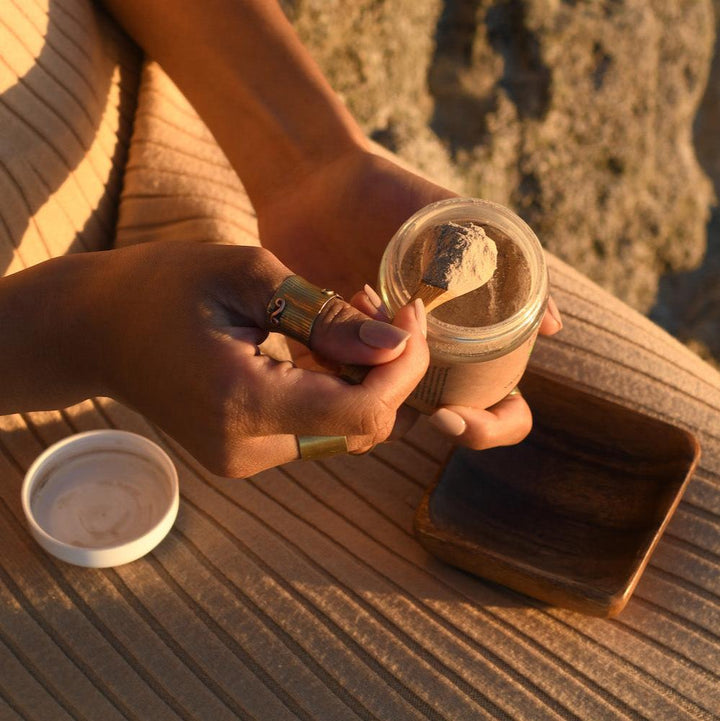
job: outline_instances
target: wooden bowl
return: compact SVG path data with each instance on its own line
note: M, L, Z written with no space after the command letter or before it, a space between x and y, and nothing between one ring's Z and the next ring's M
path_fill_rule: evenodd
M533 409L534 427L527 439L517 446L480 451L457 449L451 454L435 484L426 493L415 515L415 529L418 539L429 552L448 563L551 604L598 616L614 616L624 608L678 503L700 455L699 443L690 432L530 371L522 381L522 392Z

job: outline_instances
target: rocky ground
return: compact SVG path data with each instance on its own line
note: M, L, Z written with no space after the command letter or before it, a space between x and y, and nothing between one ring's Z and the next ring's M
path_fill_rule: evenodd
M720 195L720 56L715 50L720 0L285 0L285 9L330 80L372 137L460 192L492 199L515 208L535 229L545 246L657 321L705 356L720 359L720 214L711 215L715 194Z
M679 338L720 367L720 207L716 204L720 197L720 0L715 0L716 25L717 33L715 49L708 85L694 124L694 137L696 152L703 168L714 183L716 202L707 231L707 251L701 264L695 269L685 273L669 273L660 278L659 290L656 302L650 313L651 317Z

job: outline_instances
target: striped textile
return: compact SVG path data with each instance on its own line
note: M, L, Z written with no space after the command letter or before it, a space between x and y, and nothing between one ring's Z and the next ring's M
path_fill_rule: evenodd
M710 719L720 717L720 573L720 375L669 336L563 264L550 259L554 294L566 323L561 335L537 342L533 367L695 431L704 449L700 465L635 594L620 617L607 621L549 607L451 568L428 556L412 535L412 517L425 488L440 470L449 445L423 423L404 440L362 456L289 464L240 482L214 478L137 414L110 400L92 399L66 410L0 417L0 719L64 720L167 719L205 720L486 719ZM56 253L109 245L126 147L138 56L83 0L0 0L1 69L0 118L0 255L8 272ZM112 570L81 569L55 560L40 550L25 528L18 494L24 472L43 448L73 432L109 426L138 432L166 446L179 470L182 500L178 519L168 538L146 558ZM145 67L118 222L118 244L177 237L246 241L255 237L252 207L208 133L156 66ZM97 90L91 122L62 91L76 81L79 94L86 82ZM68 112L39 112L53 97L67 100Z
M257 245L257 225L254 212L238 178L207 128L178 89L154 62L147 62L143 69L137 110L134 119L133 141L125 173L125 180L117 232L117 245L121 246L153 240L186 240Z
M126 160L140 66L140 54L103 14L97 13L88 2L27 0L2 0L0 7L0 221L0 271L9 273L67 251L108 248L113 238L122 173Z

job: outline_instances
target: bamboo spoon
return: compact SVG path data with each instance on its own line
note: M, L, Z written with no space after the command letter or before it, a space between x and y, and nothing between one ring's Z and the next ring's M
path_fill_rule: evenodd
M423 273L419 286L411 298L411 302L419 298L423 301L428 313L452 299L473 291L487 283L495 272L497 261L497 249L494 241L487 236L482 227L472 224L466 226L450 222L439 227L437 232L427 241L423 250L422 265Z

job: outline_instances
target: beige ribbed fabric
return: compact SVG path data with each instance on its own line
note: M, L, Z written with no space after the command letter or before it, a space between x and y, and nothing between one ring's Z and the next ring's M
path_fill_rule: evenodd
M139 72L140 54L104 15L96 12L88 2L25 0L1 0L0 17L0 271L9 273L67 251L109 248L114 232L121 177L126 157Z
M566 325L560 336L539 341L532 360L534 367L695 431L704 447L701 463L633 598L618 619L607 621L551 608L453 569L429 557L412 536L412 518L425 486L435 477L448 450L447 443L423 424L401 443L379 447L370 455L291 464L240 482L211 477L180 449L168 447L180 473L182 501L177 523L167 539L146 558L112 570L81 569L55 560L39 549L25 527L18 494L24 471L45 446L75 431L108 427L130 429L169 446L145 420L115 402L97 398L64 411L0 417L0 719L62 720L169 719L201 720L516 719L711 719L720 716L720 602L720 376L669 336L562 264L552 260L552 282ZM127 117L118 104L136 57L82 0L51 0L49 10L38 0L0 0L2 177L0 253L9 271L66 249L104 246L113 216L119 166L110 160L122 158ZM120 213L119 243L178 237L236 242L254 238L254 219L247 199L206 130L155 67L145 70ZM92 121L67 98L68 112L38 110L63 95L71 80L94 101ZM100 204L87 198L105 182ZM39 219L53 211L54 222Z
M257 245L257 227L254 212L238 178L207 128L180 92L156 64L150 61L143 70L131 150L127 168L116 241L119 246L154 240L186 240Z

